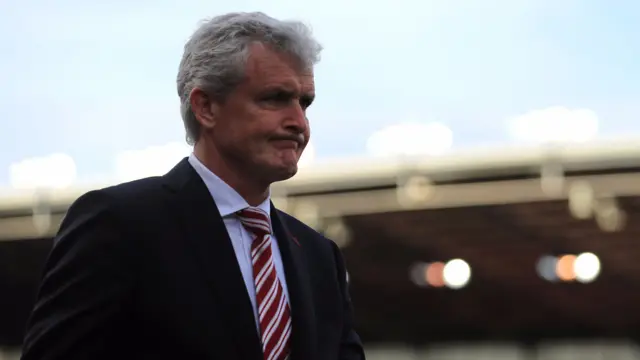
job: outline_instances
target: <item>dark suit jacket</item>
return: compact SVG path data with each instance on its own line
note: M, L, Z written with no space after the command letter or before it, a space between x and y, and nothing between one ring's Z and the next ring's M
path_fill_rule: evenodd
M185 159L165 176L145 179L87 193L71 206L62 224L47 262L37 301L29 320L23 348L22 360L180 359L262 360L261 347L250 302L232 246L222 219L204 183ZM360 340L353 328L352 306L347 288L345 266L340 252L336 245L294 218L278 210L272 210L271 218L284 264L292 314L292 360L348 360L365 359Z

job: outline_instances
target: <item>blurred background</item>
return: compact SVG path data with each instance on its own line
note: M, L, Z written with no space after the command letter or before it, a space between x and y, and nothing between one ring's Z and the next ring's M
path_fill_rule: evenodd
M23 329L53 236L69 204L85 191L146 176L163 174L190 151L184 140L175 80L183 44L201 19L231 11L263 11L274 17L304 19L326 47L316 72L317 100L309 112L313 136L296 177L274 187L278 205L338 242L345 254L358 325L370 359L585 359L639 359L640 249L638 243L640 208L640 42L634 41L640 29L640 3L629 0L423 0L323 2L184 0L85 2L74 0L0 0L0 360L18 358Z

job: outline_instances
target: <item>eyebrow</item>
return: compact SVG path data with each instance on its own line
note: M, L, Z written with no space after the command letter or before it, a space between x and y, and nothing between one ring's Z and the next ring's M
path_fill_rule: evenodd
M263 93L272 94L276 94L278 93L292 98L297 95L297 91L293 90L289 87L280 85L281 86L273 86L266 89ZM307 106L312 104L316 96L314 92L310 91L311 92L302 93L299 97L302 102L304 102Z

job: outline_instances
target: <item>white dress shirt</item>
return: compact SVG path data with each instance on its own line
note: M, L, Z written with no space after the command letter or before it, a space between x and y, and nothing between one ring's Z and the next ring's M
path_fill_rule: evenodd
M257 327L259 330L259 320L251 256L251 250L252 238L234 213L251 206L237 192L202 164L195 155L191 154L188 159L189 162L205 183L221 215L230 238L245 284L253 309ZM287 301L289 297L282 260L275 234L272 234L272 244L273 262ZM271 205L269 196L264 202L257 206L270 216ZM211 239L211 241L225 241L222 239Z

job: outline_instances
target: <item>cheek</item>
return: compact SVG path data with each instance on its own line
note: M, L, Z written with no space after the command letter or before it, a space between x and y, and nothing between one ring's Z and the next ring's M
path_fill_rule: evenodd
M256 128L258 129L246 129L246 132L244 132L242 138L238 140L241 146L249 148L254 152L259 153L257 154L268 152L270 147L269 138L272 133L264 130L265 129Z

